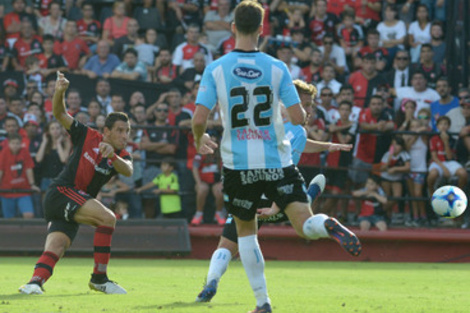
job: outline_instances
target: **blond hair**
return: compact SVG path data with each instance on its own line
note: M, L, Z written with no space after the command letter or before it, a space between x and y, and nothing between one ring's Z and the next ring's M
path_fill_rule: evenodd
M315 98L317 95L318 91L316 87L316 86L313 85L305 82L299 79L297 79L293 81L293 82L298 93L306 93L312 96L312 98Z

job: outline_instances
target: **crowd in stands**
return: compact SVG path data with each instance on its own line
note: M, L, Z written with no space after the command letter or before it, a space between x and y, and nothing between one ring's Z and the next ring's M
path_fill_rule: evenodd
M197 155L189 128L201 76L207 64L235 49L235 39L231 34L232 11L238 0L169 0L114 1L111 6L101 1L63 0L0 0L0 72L23 72L25 89L16 79L4 79L0 96L0 190L18 189L23 192L1 193L2 217L42 217L41 194L24 192L28 190L44 191L67 161L72 145L66 131L53 119L51 98L54 92L56 70L83 76L96 81L95 90L83 90L73 84L66 96L69 113L82 123L102 131L106 114L121 111L129 113L133 127L128 149L134 157L134 176L130 179L120 176L106 185L98 197L122 218L185 217L195 226L205 222L224 223L223 197L220 179L221 163L219 154L208 156ZM446 77L445 0L260 0L266 11L259 49L285 62L293 79L301 79L318 87L314 110L305 127L310 139L354 144L354 151L325 154L303 154L299 166L307 182L327 166L327 192L334 195L353 195L362 199L356 201L355 218L348 220L349 201L329 197L318 208L351 223L358 223L364 231L374 225L385 231L388 225L429 226L437 223L424 197L429 197L438 185L448 181L465 189L469 169L470 129L470 92L466 85L453 91ZM153 104L138 89L128 98L110 88L112 79L143 82L167 87ZM210 136L220 137L221 123L216 109L209 123ZM469 225L466 218L459 223L465 228ZM212 212L207 213L207 203L213 204ZM412 197L412 201L403 201L401 197Z

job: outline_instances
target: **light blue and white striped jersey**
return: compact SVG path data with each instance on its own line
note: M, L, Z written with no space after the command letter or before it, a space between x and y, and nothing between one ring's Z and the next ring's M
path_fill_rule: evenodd
M221 145L221 153L223 164L226 168L238 170L270 168L281 168L292 165L290 142L285 135L281 113L281 100L286 108L301 102L294 85L289 71L284 63L262 52L248 52L235 50L213 62L205 69L200 85L196 101L196 105L203 105L211 111L218 102L224 130Z
M286 122L284 125L286 137L290 142L291 146L291 155L293 163L297 165L305 148L307 140L307 133L304 127L300 125L294 125L290 122Z

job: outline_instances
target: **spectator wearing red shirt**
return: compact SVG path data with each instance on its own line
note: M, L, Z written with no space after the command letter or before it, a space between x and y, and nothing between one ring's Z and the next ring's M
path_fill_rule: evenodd
M355 12L350 10L346 10L341 14L342 22L338 28L338 35L339 41L341 45L345 52L349 68L352 68L352 56L356 54L363 45L364 41L364 37L363 32L361 27L354 23L355 17Z
M35 14L38 18L45 17L50 14L50 6L52 2L58 3L60 5L60 9L64 12L65 12L65 0L34 0L34 12Z
M168 84L172 82L179 74L179 69L177 65L172 64L171 53L169 49L163 47L160 51L155 61L155 68L152 80L152 82L163 84Z
M446 116L440 116L437 121L437 128L440 134L433 136L430 140L431 163L428 170L429 174L427 179L429 195L432 195L435 189L435 182L442 176L447 179L451 178L453 176L457 176L458 180L458 187L463 188L465 187L467 180L467 173L460 163L457 162L455 155L456 141L448 133L448 129L450 128L451 122L450 118Z
M53 36L49 35L44 35L43 40L42 46L44 52L38 55L40 70L41 75L45 78L52 74L54 74L58 71L67 71L67 65L63 57L54 53L54 43L55 41Z
M384 48L379 46L380 37L380 33L375 29L370 29L367 34L367 45L361 48L354 59L354 68L360 69L362 65L362 59L368 54L373 54L376 59L376 70L381 73L385 68L387 64L388 51Z
M377 134L367 133L359 133L357 136L356 143L354 147L353 156L352 167L349 171L349 176L353 183L357 185L364 184L368 176L375 158L375 152L377 144ZM367 131L384 131L395 128L394 127L393 121L379 121L383 110L384 103L382 97L375 95L371 97L368 108L362 110L359 119L359 129Z
M349 5L353 8L356 13L355 22L369 29L373 29L377 26L381 19L380 12L381 14L382 6L381 0L357 0Z
M362 69L352 73L349 79L349 84L353 85L355 97L354 105L360 107L364 107L368 100L374 92L378 85L384 84L385 80L380 76L378 74L376 70L376 60L375 56L371 54L367 54L362 61Z
M21 26L21 22L25 20L29 20L32 25L34 29L37 29L37 21L34 15L30 14L25 11L26 5L25 0L12 0L13 11L5 15L3 19L3 25L6 32L6 39L18 39L20 36Z
M103 27L102 39L107 40L112 46L115 39L122 37L127 35L128 31L127 30L127 25L130 19L129 17L125 16L125 3L122 1L116 1L113 5L113 15L105 20Z
M233 35L233 34L226 38L221 40L217 49L219 56L222 56L234 50L235 48L235 38Z
M67 21L65 28L64 34L64 38L62 42L56 40L54 47L54 53L58 55L63 55L68 64L69 69L72 70L81 69L85 63L87 57L91 55L90 50L87 45L83 40L78 37L77 32L77 25L75 21Z
M35 192L40 190L35 184L33 169L34 163L27 148L22 148L22 137L18 134L13 134L8 136L8 146L1 152L0 173L0 189L33 189ZM12 218L16 217L16 211L18 208L24 218L34 218L34 210L32 202L31 195L27 193L4 193L1 197L2 209L4 218Z
M23 20L21 23L21 34L19 39L15 43L13 47L13 55L12 62L14 67L16 71L21 71L25 69L25 62L27 57L35 55L42 53L42 38L38 36L34 35L32 24L27 20Z
M311 41L320 47L323 43L322 42L323 36L327 33L335 34L336 30L335 28L339 21L338 17L333 13L327 13L327 0L316 0L316 6L315 15L311 18L308 24L308 28L310 35Z
M310 57L310 65L305 67L301 69L301 79L308 83L315 84L316 84L322 80L321 76L323 68L322 67L322 55L321 51L317 48L311 50Z
M328 0L327 3L327 12L330 13L337 15L335 16L340 16L340 14L344 11L345 7L349 6L353 6L352 5L353 0Z
M89 2L83 2L81 8L83 18L77 21L78 33L80 38L86 42L93 54L96 50L96 45L100 39L101 33L101 24L98 20L93 19L94 13L93 5Z

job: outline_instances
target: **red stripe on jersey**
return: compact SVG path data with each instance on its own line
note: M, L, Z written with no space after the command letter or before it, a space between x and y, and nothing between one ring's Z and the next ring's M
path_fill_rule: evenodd
M63 194L67 197L81 205L83 205L86 201L77 197L69 192L63 187L57 187L58 191Z
M87 133L82 149L82 153L80 158L76 172L76 176L74 182L75 188L86 192L88 187L93 179L95 172L95 167L100 163L102 158L97 149L98 149L100 142L102 142L102 135L96 131L90 130Z

